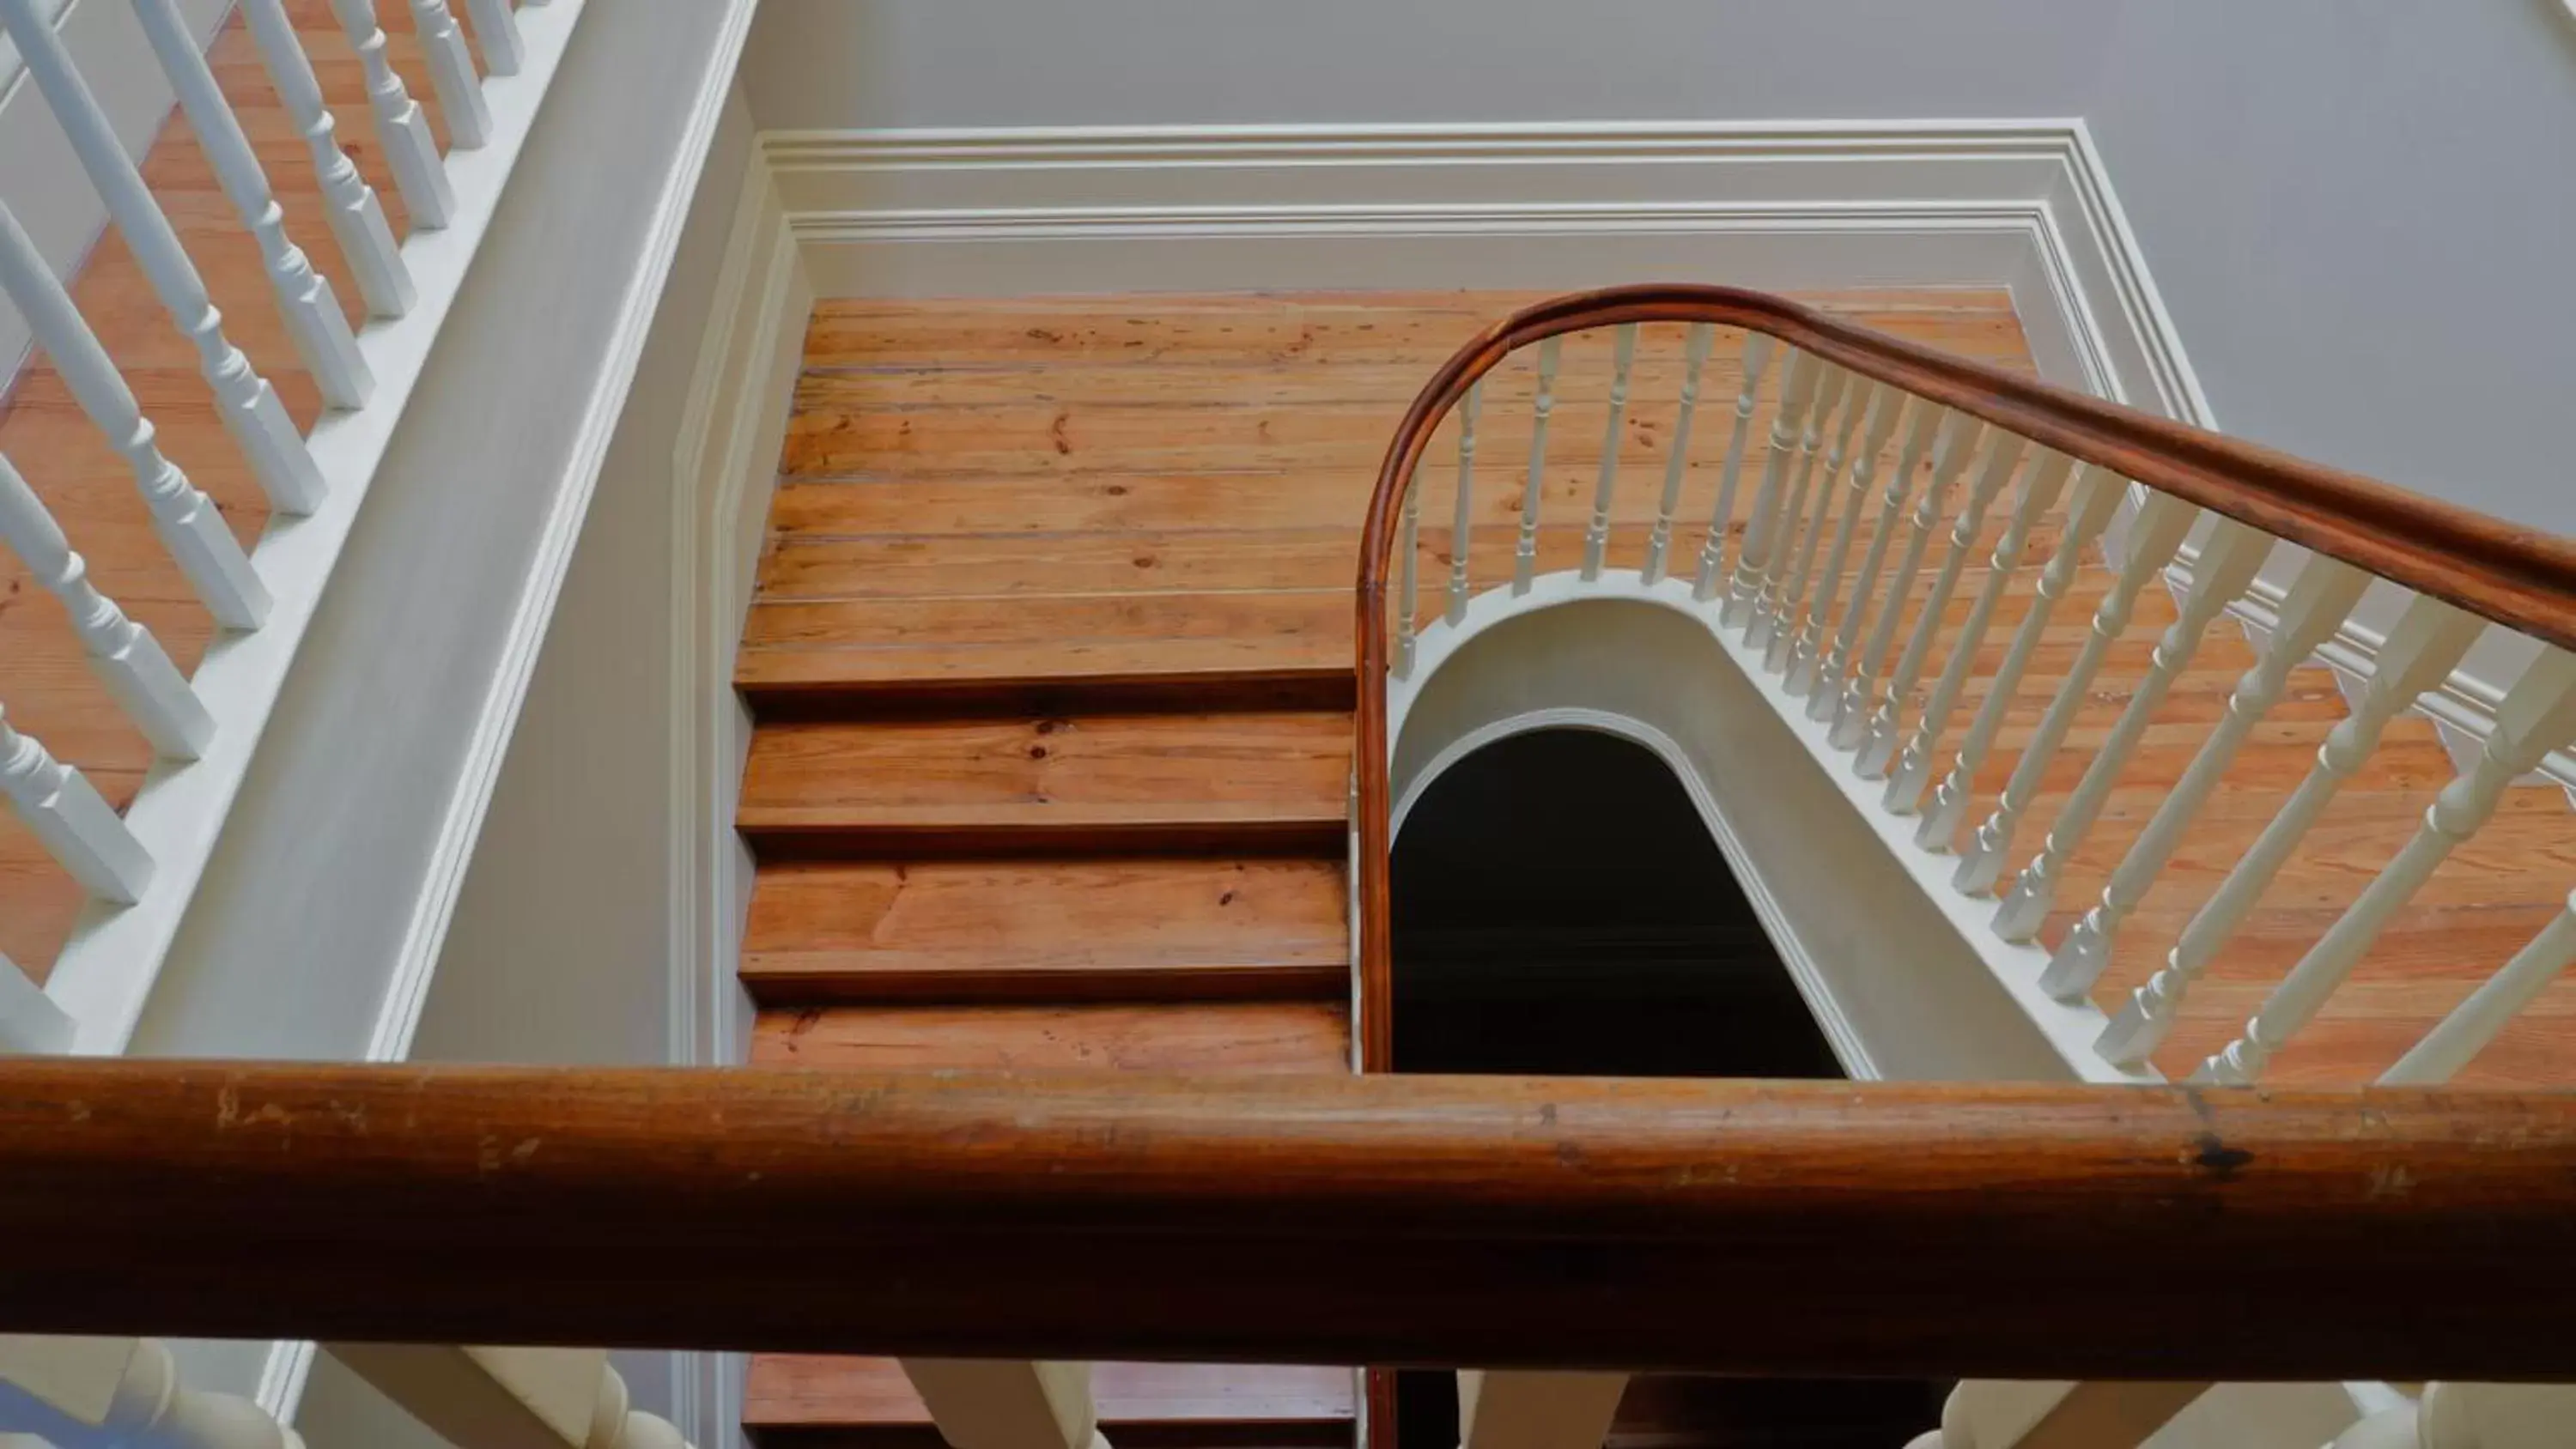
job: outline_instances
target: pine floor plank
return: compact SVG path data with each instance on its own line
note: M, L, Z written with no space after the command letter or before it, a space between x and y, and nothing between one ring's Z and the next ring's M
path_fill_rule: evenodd
M762 1011L755 1027L752 1057L754 1065L873 1071L936 1069L1005 1071L1130 1070L1173 1073L1256 1074L1341 1073L1348 1071L1346 1007L1336 1002L1191 1002L1154 1004L838 1006Z

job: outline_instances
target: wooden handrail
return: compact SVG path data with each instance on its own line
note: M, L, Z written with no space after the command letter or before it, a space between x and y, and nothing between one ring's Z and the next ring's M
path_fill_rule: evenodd
M2377 481L2038 382L1860 327L1770 294L1704 285L1650 284L1568 295L1515 312L1463 346L1425 384L1395 431L1370 503L1359 564L1356 626L1359 946L1361 1063L1365 1071L1386 1071L1391 1061L1391 1005L1386 590L1401 498L1440 421L1473 384L1518 349L1564 333L1645 321L1707 323L1761 331L1839 366L1930 400L2559 646L2576 650L2576 541L2510 524Z
M315 1066L47 1059L0 1066L0 1330L769 1349L992 1357L1099 1357L2093 1378L2576 1378L2576 1343L2558 1329L2576 1287L2576 1096L1329 1076L1272 1079Z

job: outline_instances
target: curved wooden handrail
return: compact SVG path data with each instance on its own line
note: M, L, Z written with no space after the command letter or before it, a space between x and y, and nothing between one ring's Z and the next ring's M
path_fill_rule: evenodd
M1652 283L1567 295L1515 312L1461 347L1426 383L1394 432L1369 506L1358 570L1356 641L1359 704L1356 735L1359 833L1361 1059L1363 1070L1386 1070L1391 1056L1386 588L1401 496L1442 418L1472 385L1513 352L1551 336L1626 323L1707 322L1763 332L1858 374L1879 380L2455 605L2563 648L2576 649L2576 542L2411 493L2371 478L2326 468L2262 447L2027 379L1842 321L1775 295L1718 286Z
M0 1067L0 1330L917 1354L2086 1378L2576 1378L2576 1348L2559 1321L2576 1288L2576 1095L1340 1076L1269 1078L347 1066L40 1059Z

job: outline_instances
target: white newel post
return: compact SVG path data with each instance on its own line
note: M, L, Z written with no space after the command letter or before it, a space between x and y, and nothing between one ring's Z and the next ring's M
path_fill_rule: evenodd
M1771 542L1765 576L1746 635L1747 645L1765 651L1766 661L1785 622L1783 614L1790 605L1786 595L1822 443L1851 376L1846 370L1827 362L1822 367L1799 440L1797 458L1787 489L1780 495L1769 533Z
M1592 512L1586 532L1581 577L1588 582L1599 579L1605 561L1616 474L1637 337L1637 323L1614 328L1614 370L1610 389L1607 417Z
M1903 708L1928 664L1958 582L1989 508L2017 467L2026 445L2020 437L1995 430L1988 434L1985 460L1950 531L1949 547L1903 653L1871 717L1865 742L1857 751L1853 770L1866 780L1888 774L1902 737ZM1969 629L1955 646L1962 672L1978 644L1990 606L1973 614ZM1926 723L1937 733L1940 715L1945 715L1951 700L1937 697L1927 700ZM1889 789L1883 797L1892 809L1901 797L1907 810L1914 803L1899 789ZM1914 544L1909 538L1909 564L1913 562Z
M1689 445L1702 374L1713 338L1713 325L1706 323L1693 324L1687 334L1684 375L1679 397L1677 415L1669 447L1665 479L1641 574L1644 583L1652 585L1664 577L1681 488L1688 470Z
M1091 1365L1079 1362L906 1359L901 1364L944 1439L954 1449L1107 1449L1108 1441L1099 1433L1090 1385Z
M407 312L416 299L416 288L377 196L340 145L335 123L308 57L281 0L242 0L241 9L270 81L306 145L321 194L324 216L370 315L394 318Z
M451 224L455 208L454 196L426 116L389 62L387 39L376 18L375 0L331 0L332 8L360 60L364 72L375 129L413 230L437 230Z
M1512 588L1515 595L1528 593L1534 577L1537 529L1544 477L1546 435L1554 401L1553 392L1561 338L1552 336L1539 343L1536 392L1533 404L1532 436L1527 472L1523 491Z
M1482 380L1468 388L1459 413L1460 423L1457 464L1457 485L1453 505L1450 570L1447 587L1445 617L1452 626L1463 620L1469 598L1469 556L1472 539L1473 477L1477 422Z
M1745 535L1720 615L1724 627L1747 628L1766 583L1773 552L1787 470L1798 443L1803 416L1819 379L1820 359L1792 348L1785 368L1781 399L1769 435L1768 450L1751 508Z
M245 1398L190 1390L181 1383L170 1350L158 1340L93 1337L0 1335L0 1431L38 1435L61 1449L117 1449L148 1444L155 1449L301 1449L301 1438Z
M430 71L433 87L454 148L465 150L479 149L489 141L492 121L468 47L446 0L409 0L417 37Z
M1789 653L1782 687L1793 697L1813 694L1833 611L1861 516L1865 513L1879 458L1888 444L1908 400L1907 395L1886 383L1870 384L1861 446L1848 475L1847 495L1821 577L1816 582L1807 613ZM1817 717L1811 700L1810 716Z
M1808 692L1807 718L1821 722L1832 720L1836 728L1865 702L1865 684L1848 677L1872 606L1878 597L1878 582L1910 495L1914 475L1948 415L1945 409L1924 400L1909 398L1911 417L1897 463L1889 472L1871 538L1853 579L1851 592L1831 645Z
M1462 1449L1601 1449L1629 1378L1623 1373L1555 1371L1465 1371L1457 1373Z
M1933 471L1906 524L1904 549L1879 602L1879 610L1868 641L1838 701L1828 740L1834 748L1856 750L1866 741L1881 670L1887 666L1901 620L1904 603L1910 595L1949 492L1964 468L1983 424L1964 414L1946 414L1935 447Z
M1699 559L1693 592L1695 600L1704 603L1714 598L1724 571L1724 554L1752 419L1757 407L1760 382L1774 345L1767 333L1747 332L1741 356L1741 381L1728 443L1722 464L1720 485Z
M684 1437L664 1419L632 1409L625 1381L608 1363L606 1350L368 1343L326 1345L332 1355L439 1436L462 1449L688 1449Z
M1846 373L1847 391L1817 485L1815 511L1797 550L1796 564L1783 595L1783 607L1765 651L1764 669L1782 675L1784 692L1798 694L1793 668L1798 646L1817 604L1825 601L1830 589L1818 587L1809 595L1821 546L1843 492L1838 483L1853 460L1853 441L1879 385ZM1847 538L1851 530L1851 515L1845 512L1840 532Z

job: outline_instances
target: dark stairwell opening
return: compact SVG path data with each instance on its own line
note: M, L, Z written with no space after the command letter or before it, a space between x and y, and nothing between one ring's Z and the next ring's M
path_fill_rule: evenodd
M1393 849L1394 1064L1404 1072L1840 1079L1844 1074L1750 901L1680 781L1653 752L1618 735L1553 728L1511 737L1480 749L1435 778L1406 817ZM1887 1449L1936 1424L1947 1382L1765 1380L1648 1374L1631 1382L1608 1442L1612 1449ZM1459 1441L1455 1393L1448 1374L1399 1374L1399 1449L1452 1449ZM1759 1303L1710 1304L1711 1313L1760 1313Z

